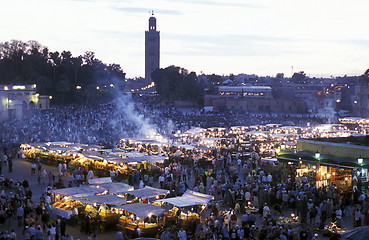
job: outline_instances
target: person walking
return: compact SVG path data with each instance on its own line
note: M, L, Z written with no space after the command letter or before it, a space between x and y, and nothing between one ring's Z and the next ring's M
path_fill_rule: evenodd
M24 210L22 206L23 205L19 205L19 208L18 206L16 214L18 221L18 225L19 227L22 226L23 219L24 215Z
M361 224L361 213L359 209L357 208L354 214L354 227L359 227Z
M36 233L35 231L34 239L37 240L44 240L44 237L43 232L40 225L38 225L37 228Z
M13 162L11 161L13 161L11 157L9 157L8 160L8 172L11 173L12 172ZM5 154L4 156L6 156Z

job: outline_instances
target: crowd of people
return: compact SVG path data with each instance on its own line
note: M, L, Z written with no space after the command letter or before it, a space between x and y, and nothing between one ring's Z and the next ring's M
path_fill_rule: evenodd
M0 146L11 148L21 143L40 142L59 141L78 142L90 144L100 144L111 145L121 138L134 137L145 137L157 133L168 136L174 131L185 131L193 127L217 127L244 126L261 124L291 122L297 125L306 126L307 122L314 123L321 123L329 121L325 117L278 114L265 114L230 112L206 113L199 113L198 109L194 109L182 111L169 107L163 107L159 104L152 104L158 101L154 98L140 98L133 100L127 97L124 97L113 102L105 104L93 106L56 106L49 109L36 112L25 118L8 120L0 122Z
M338 190L335 186L318 188L309 176L298 176L286 165L272 165L262 161L256 152L251 157L243 158L241 152L232 155L230 151L220 150L214 154L213 161L203 162L193 154L185 158L172 154L162 167L162 172L153 174L134 172L125 179L128 183L140 188L147 185L168 189L173 196L179 196L189 189L214 196L215 201L201 217L201 221L191 221L179 228L175 226L162 227L158 237L164 239L278 239L282 240L301 239L318 239L317 231L333 221L339 229L343 226L342 217L351 217L354 226L369 225L369 199L357 189L344 192ZM317 117L243 113L199 113L195 110L183 111L155 106L150 99L142 99L138 105L124 104L126 100L94 107L80 106L60 106L36 113L25 119L0 122L0 145L4 151L0 156L5 161L1 161L0 168L11 165L12 158L19 158L20 154L15 147L24 142L64 141L115 146L118 139L144 134L151 130L169 135L175 130L185 131L192 127L209 127L220 126L224 127L276 123L281 123L287 120L299 125L310 123L321 123L327 119ZM50 198L46 191L40 198L39 204L32 202L32 192L26 180L21 183L1 176L0 182L3 187L14 190L12 195L0 194L0 221L11 226L15 221L18 226L24 227L21 239L72 239L66 233L66 223L59 219L51 219L49 208ZM80 185L89 174L81 169L70 171L62 165L58 170L58 176L44 170L38 159L31 167L32 174L37 176L41 185L53 185L57 188ZM292 213L300 218L298 232L289 224L282 223L279 218L288 216ZM0 233L0 239L16 239L13 231ZM93 235L99 233L82 229L92 239L98 239ZM116 240L123 240L126 235L118 230ZM144 106L153 106L150 112Z

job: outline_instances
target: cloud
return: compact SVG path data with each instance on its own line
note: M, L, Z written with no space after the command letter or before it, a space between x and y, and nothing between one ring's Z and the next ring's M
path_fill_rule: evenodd
M254 8L267 8L267 6L261 4L251 3L247 3L244 1L229 1L220 0L222 1L208 0L189 0L185 2L188 3L203 5L222 6L235 7Z
M360 38L358 39L346 39L336 40L336 42L340 43L353 45L367 48L369 47L369 39Z
M149 8L137 7L118 7L116 6L111 8L114 10L119 11L127 13L149 13L153 10ZM165 15L180 15L183 13L180 11L169 9L161 9L159 10L154 10L154 14L157 13Z
M183 55L188 56L192 55L199 56L271 56L297 54L303 54L308 52L303 48L295 48L291 49L291 45L300 45L310 40L294 38L280 37L249 35L216 35L208 36L172 34L169 36L165 36L166 40L182 47L170 49L166 54L173 55ZM163 46L163 50L169 48Z

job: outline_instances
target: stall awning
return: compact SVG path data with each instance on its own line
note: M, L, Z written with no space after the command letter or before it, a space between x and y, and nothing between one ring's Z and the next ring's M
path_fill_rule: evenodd
M134 190L134 187L130 185L123 183L115 183L111 182L111 183L100 184L101 187L109 191L110 195L111 194L123 193L127 191L131 191Z
M82 185L84 186L68 188L56 189L51 190L50 192L54 194L57 194L69 196L85 196L94 195L98 193L101 193L105 191L105 189L97 185Z
M112 205L116 206L124 204L126 204L126 199L119 197L115 195L90 195L92 196L78 197L72 197L72 199L79 201L83 203L94 204L92 203L102 204L104 203L108 205Z
M161 162L163 162L165 160L166 156L156 155L144 155L146 156L142 156L133 158L131 158L138 162L144 161L148 161L152 163Z
M135 215L140 218L145 218L149 216L150 215L159 216L165 212L165 210L160 207L157 206L152 204L136 203L132 204L128 204L119 206L117 208L123 209Z
M132 191L128 191L124 192L127 193L136 197L145 199L149 198L153 198L157 196L158 195L164 195L168 193L169 191L170 190L154 188L147 186L142 189L137 189Z
M88 182L89 184L93 184L94 185L99 184L112 183L112 181L111 177L103 177L101 178L97 178L89 179Z
M197 205L206 204L215 197L211 196L213 195L209 195L189 190L187 190L181 197L177 197L164 199L158 200L159 201L166 202L178 207L184 207Z

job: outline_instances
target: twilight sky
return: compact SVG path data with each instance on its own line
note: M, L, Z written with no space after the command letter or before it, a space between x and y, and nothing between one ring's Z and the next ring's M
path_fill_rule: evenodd
M365 0L235 0L88 0L2 0L0 11L0 43L14 39L25 41L35 40L48 47L50 51L70 50L75 57L87 51L93 51L98 59L106 63L119 63L129 77L144 76L144 31L148 29L148 19L153 9L161 39L161 60L160 67L164 68L170 65L176 65L199 73L224 75L242 73L273 76L281 72L290 77L292 71L305 71L307 75L320 77L350 75L362 75L369 66L369 32L365 26L369 21L369 2Z

